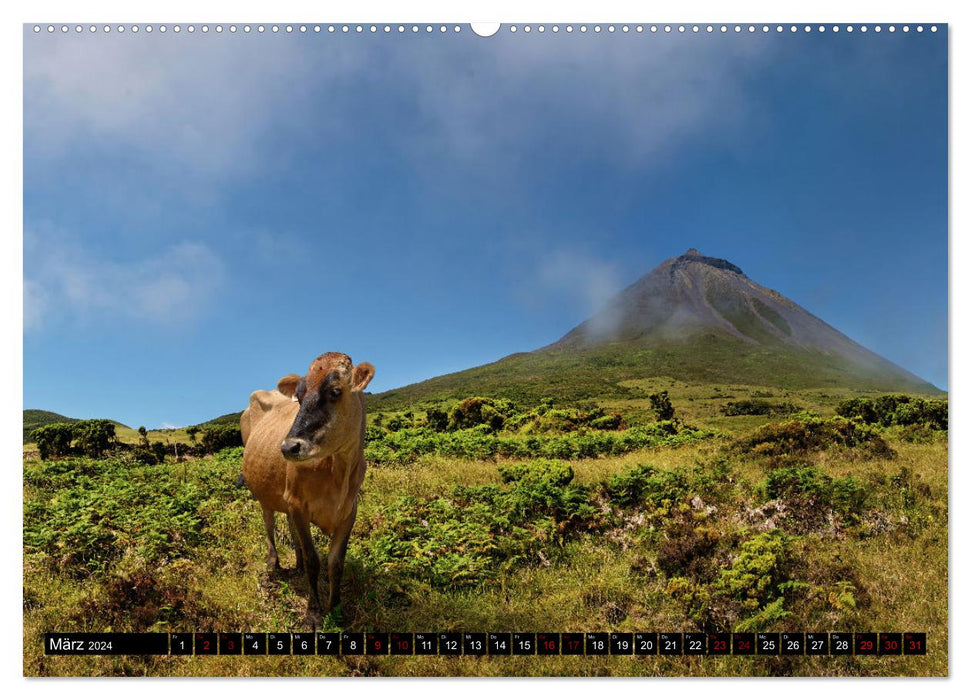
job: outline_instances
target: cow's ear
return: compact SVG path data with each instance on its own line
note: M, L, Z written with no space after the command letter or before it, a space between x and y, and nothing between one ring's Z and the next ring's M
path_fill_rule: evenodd
M352 387L353 391L363 391L372 379L376 370L369 362L363 362L354 367L352 373Z
M289 374L279 380L277 387L280 392L289 398L293 398L298 384L301 379L301 377L295 374Z

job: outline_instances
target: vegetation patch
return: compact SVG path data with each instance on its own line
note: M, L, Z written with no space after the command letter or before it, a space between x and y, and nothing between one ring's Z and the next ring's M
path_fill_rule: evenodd
M621 416L615 413L609 413L601 407L594 406L587 410L574 407L554 407L554 399L542 398L534 408L519 410L511 400L470 396L451 407L432 407L427 410L424 424L410 411L383 421L378 417L378 424L383 424L388 430L396 431L406 427L427 427L437 432L454 432L467 429L485 427L494 433L502 430L523 435L570 432L586 428L601 430L615 430L628 427Z
M623 472L612 475L605 484L605 490L611 502L618 506L625 507L644 505L654 508L668 508L675 503L683 501L688 494L689 486L688 477L683 470L661 470L651 465L638 465Z
M484 459L500 457L517 458L578 459L625 454L634 450L650 447L673 447L697 442L715 436L713 431L682 427L670 421L616 431L589 430L559 435L536 435L496 434L487 426L441 433L426 427L381 432L371 431L364 453L369 462L376 464L406 464L424 455L435 455L465 459Z
M108 623L112 629L140 631L154 629L162 630L201 617L206 605L200 592L191 588L177 576L167 575L159 571L138 568L108 580L96 596L86 602L82 612L84 618L94 618L103 624Z
M380 510L373 520L369 537L359 544L364 560L381 575L420 580L442 589L494 583L514 566L545 556L561 545L567 535L597 526L597 510L589 502L590 488L572 483L573 473L569 466L555 461L538 461L502 468L501 474L504 484L473 487L456 486L450 498L421 499L405 497Z
M772 624L788 615L785 605L785 592L799 586L789 579L790 550L795 538L777 530L757 534L744 541L732 555L729 565L721 569L712 581L706 581L682 576L671 578L666 590L683 608L687 616L704 629L733 629L737 631L750 631L770 629Z
M948 430L948 399L926 399L921 397L895 394L871 398L864 397L850 399L840 402L836 408L836 414L848 418L854 418L863 423L880 425L885 427L894 426L923 426L931 430L940 431Z
M141 464L152 466L163 463L168 455L183 458L189 455L200 456L216 453L224 449L243 446L239 424L211 424L204 427L193 426L186 429L193 445L178 442L164 443L159 440L149 442L147 429L143 426L138 428L139 442L134 444L121 441L116 437L116 422L101 419L48 423L31 431L28 437L36 443L41 460L52 460L78 456L84 456L97 459L110 455L129 458ZM203 437L197 442L195 436L201 432Z
M752 434L735 442L737 447L744 453L760 456L797 456L832 448L844 449L858 456L870 458L890 458L894 454L888 444L873 427L852 419L838 416L826 420L813 417L763 425Z
M214 472L188 481L169 465L142 466L117 458L102 460L77 459L24 464L24 482L35 490L31 498L25 499L23 540L25 556L43 556L61 571L76 577L105 574L129 550L150 564L161 564L187 554L207 540L205 519L201 514L209 499L229 496L233 481L224 462L205 463L200 470Z
M41 459L50 459L79 454L98 459L115 444L115 422L101 419L60 422L47 424L32 431L31 437L37 444Z

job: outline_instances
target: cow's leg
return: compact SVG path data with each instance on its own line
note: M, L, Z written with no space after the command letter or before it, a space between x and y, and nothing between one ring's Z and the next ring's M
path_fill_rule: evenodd
M329 582L328 611L333 611L340 604L340 591L349 537L355 521L356 509L356 503L348 518L336 528L331 538L328 556L328 576Z
M265 506L262 506L263 517L268 544L268 551L267 566L271 573L280 569L278 556L275 543L275 514L273 510Z
M289 529L291 534L291 538L296 555L296 566L295 568L297 572L303 571L304 566L302 549L300 545L292 516L288 512L287 518Z
M290 513L297 536L298 545L302 550L302 557L306 568L309 586L308 613L315 622L319 619L320 601L318 592L319 562L318 556L313 543L308 516L294 508Z

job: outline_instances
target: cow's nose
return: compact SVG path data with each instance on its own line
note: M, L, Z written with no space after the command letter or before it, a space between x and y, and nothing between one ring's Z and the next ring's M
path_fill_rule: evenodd
M300 454L301 444L299 440L287 439L282 442L281 451L284 457L296 457Z

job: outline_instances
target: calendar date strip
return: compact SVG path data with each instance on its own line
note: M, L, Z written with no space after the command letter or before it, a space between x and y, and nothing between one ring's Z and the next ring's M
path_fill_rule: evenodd
M416 656L573 656L577 655L634 656L866 656L926 655L926 632L800 632L796 633L598 632L576 633L496 632L380 633L339 632L295 633L226 633L45 633L44 646L47 655L149 655L224 656L321 655Z

